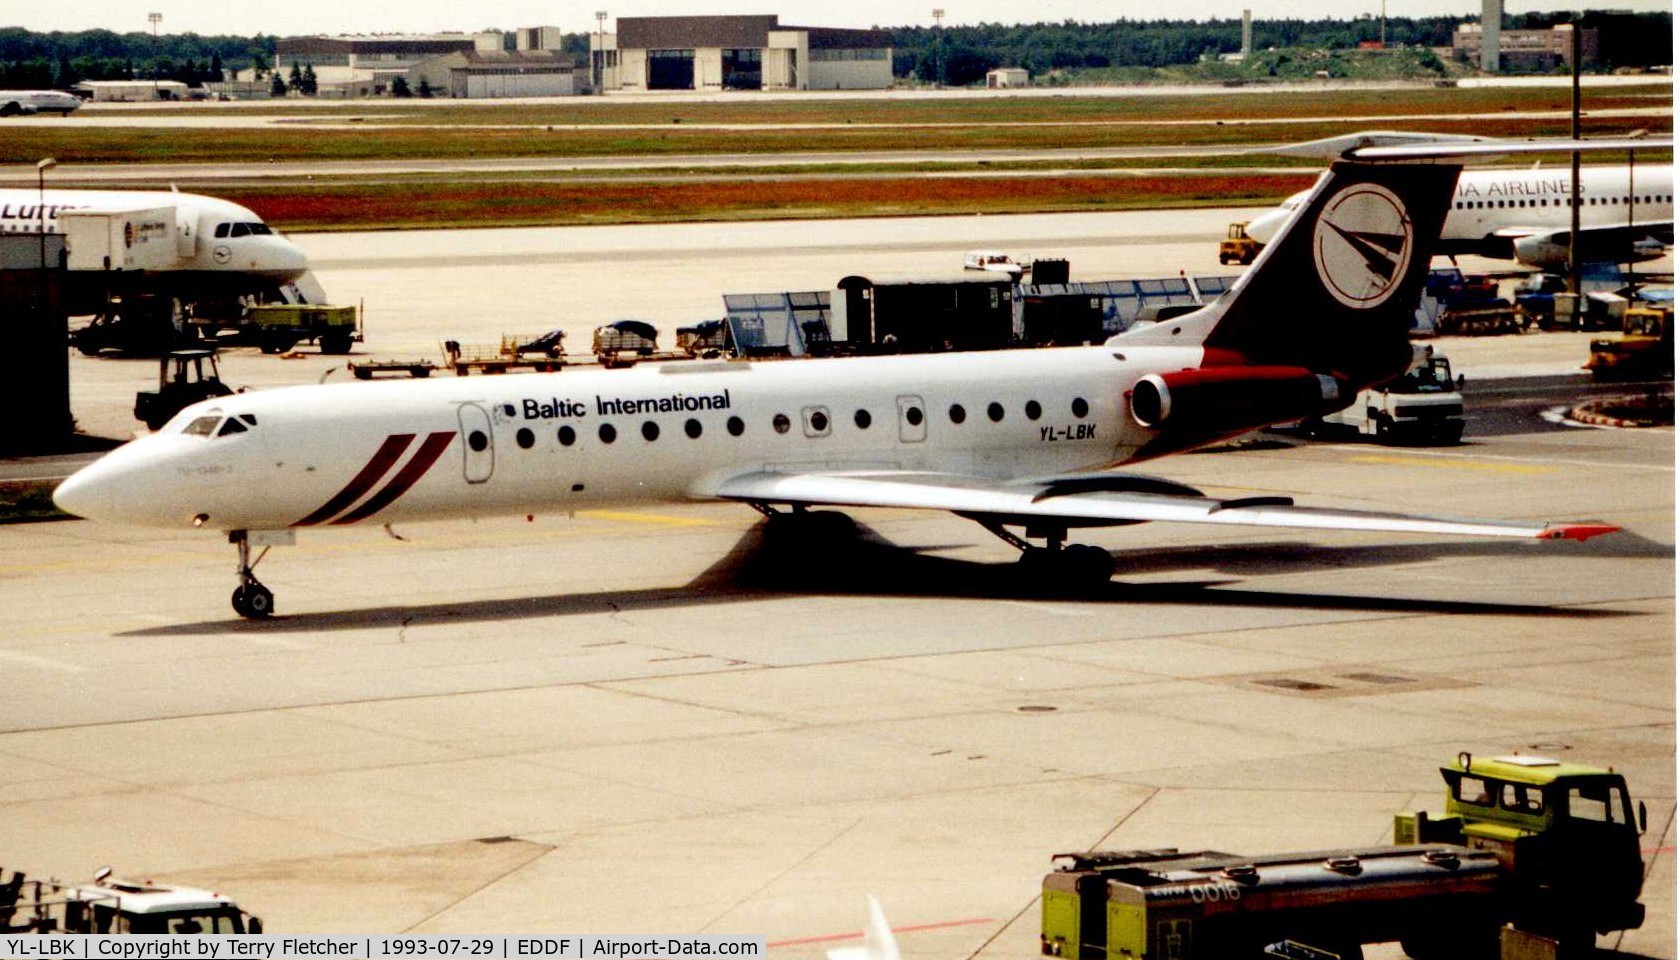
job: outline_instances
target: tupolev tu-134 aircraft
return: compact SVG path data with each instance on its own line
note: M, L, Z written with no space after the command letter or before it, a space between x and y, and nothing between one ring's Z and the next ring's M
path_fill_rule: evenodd
M1099 547L1066 544L1070 529L1159 521L1579 540L1616 530L1604 524L1468 520L1298 506L1286 497L1213 498L1175 482L1110 469L1206 445L1267 425L1316 416L1348 404L1360 389L1399 374L1410 362L1409 319L1460 171L1456 163L1364 162L1356 157L1338 161L1252 267L1220 300L1193 313L1087 347L748 363L683 361L617 370L294 387L240 394L190 406L160 431L120 447L63 482L54 499L66 512L101 521L225 532L240 554L234 610L251 619L271 615L274 595L254 577L252 549L291 542L299 528L557 512L608 505L716 499L745 503L795 531L810 507L892 507L952 511L1020 548L1025 571L1070 583L1107 581L1114 559Z

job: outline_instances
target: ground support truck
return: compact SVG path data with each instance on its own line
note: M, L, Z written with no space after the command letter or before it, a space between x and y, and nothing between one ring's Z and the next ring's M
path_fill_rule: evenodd
M218 893L195 888L113 878L109 868L100 869L91 885L70 885L57 880L28 880L23 873L14 871L0 886L0 934L199 934L206 935L259 934L264 930L260 918L247 914L233 900Z
M1502 956L1502 943L1521 941L1528 957L1538 942L1551 957L1583 957L1591 952L1595 934L1641 926L1645 911L1639 900L1645 871L1638 842L1646 821L1643 803L1635 816L1623 778L1615 771L1531 757L1480 759L1462 753L1457 764L1441 769L1448 788L1447 815L1407 814L1395 817L1395 845L1250 857L1210 851L1151 850L1057 855L1055 869L1043 879L1041 953L1076 960L1247 960L1279 941L1294 941L1345 959L1362 956L1362 944L1397 940L1414 960L1488 960Z
M1462 380L1454 378L1448 358L1429 346L1416 349L1414 364L1407 372L1392 380L1360 391L1353 403L1339 410L1301 424L1301 430L1310 436L1318 437L1351 430L1361 435L1373 437L1383 444L1412 443L1451 445L1459 442L1464 432Z

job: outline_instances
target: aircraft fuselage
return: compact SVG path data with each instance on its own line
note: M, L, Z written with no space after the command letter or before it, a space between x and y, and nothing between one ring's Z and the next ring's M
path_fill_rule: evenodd
M1099 467L1131 459L1156 434L1129 416L1124 392L1144 373L1199 364L1201 348L1087 348L749 363L676 362L629 369L290 388L227 397L191 406L161 431L116 451L62 496L74 499L79 513L153 525L238 530L557 512L608 505L705 498L726 478L746 470L909 470L1009 479ZM101 485L99 473L123 474L123 488ZM147 501L143 518L127 500Z

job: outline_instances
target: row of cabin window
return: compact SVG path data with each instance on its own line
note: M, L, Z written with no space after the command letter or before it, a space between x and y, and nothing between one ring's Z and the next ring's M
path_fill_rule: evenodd
M831 426L828 415L823 409L810 412L808 426L814 434L826 434ZM570 425L561 425L556 434L561 446L572 447L578 440L577 430ZM617 427L610 423L602 423L597 430L599 440L606 445L615 442L618 436ZM530 449L535 443L535 434L531 429L522 427L515 433L515 442L523 449ZM771 427L777 434L787 434L793 423L787 414L779 413L772 418ZM1070 405L1070 411L1075 418L1084 420L1090 413L1089 403L1083 398L1075 398ZM946 412L952 424L964 424L969 414L962 404L952 404ZM866 409L857 409L852 420L859 430L869 429L873 422L872 414ZM731 416L725 423L730 436L740 437L745 432L745 423L739 416ZM905 420L913 427L920 426L926 416L920 408L912 406L904 410ZM649 442L657 440L661 432L658 423L650 420L641 425L642 437ZM684 422L684 432L690 439L697 439L703 435L703 427L699 420L691 418ZM987 418L994 422L1001 422L1006 416L1005 408L999 402L991 402L986 409ZM1038 421L1043 415L1042 405L1035 401L1028 401L1022 411L1030 421ZM475 449L482 449L483 441L474 444Z
M1568 202L1562 198L1552 198L1549 202L1545 199L1510 200L1464 201L1455 201L1455 209L1473 209L1566 206ZM1636 196L1629 202L1620 197L1587 198L1586 205L1619 205L1625 202L1639 203L1672 202L1672 196L1664 195L1647 195L1641 198Z

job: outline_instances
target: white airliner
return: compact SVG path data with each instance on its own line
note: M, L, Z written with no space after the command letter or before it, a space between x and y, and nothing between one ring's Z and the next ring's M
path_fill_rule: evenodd
M1176 482L1103 470L1213 443L1264 425L1303 419L1346 405L1361 388L1396 375L1410 363L1410 315L1459 172L1452 164L1335 163L1295 218L1223 298L1193 313L1125 333L1095 347L745 363L689 361L585 372L306 386L240 394L190 406L156 434L132 441L67 479L54 497L70 513L103 521L223 531L240 551L235 611L253 618L271 614L274 596L254 578L251 547L290 542L298 528L558 512L605 505L724 499L755 507L783 529L797 530L809 506L864 506L945 510L972 519L1023 551L1024 570L1070 583L1107 581L1114 559L1096 546L1064 545L1071 529L1157 521L1582 540L1616 529L1602 524L1478 521L1296 506L1287 497L1212 498Z
M1448 255L1475 254L1556 271L1567 266L1572 172L1565 168L1466 170L1461 174L1440 240L1432 252ZM1674 169L1672 165L1588 166L1581 170L1580 260L1584 262L1643 260L1661 256L1665 245L1673 242ZM1247 224L1248 236L1267 244L1311 192L1304 190Z
M325 295L308 269L307 257L296 245L270 228L256 213L241 205L213 197L169 191L0 189L0 234L64 234L59 214L72 211L121 213L170 207L173 211L176 257L169 264L150 269L150 287L184 301L229 300L252 294L263 300L282 299L324 303ZM79 300L69 306L73 314L95 309L88 301L104 294L90 276L70 288Z
M56 112L65 117L84 103L81 98L69 92L45 90L0 90L0 117L33 114L44 112Z

